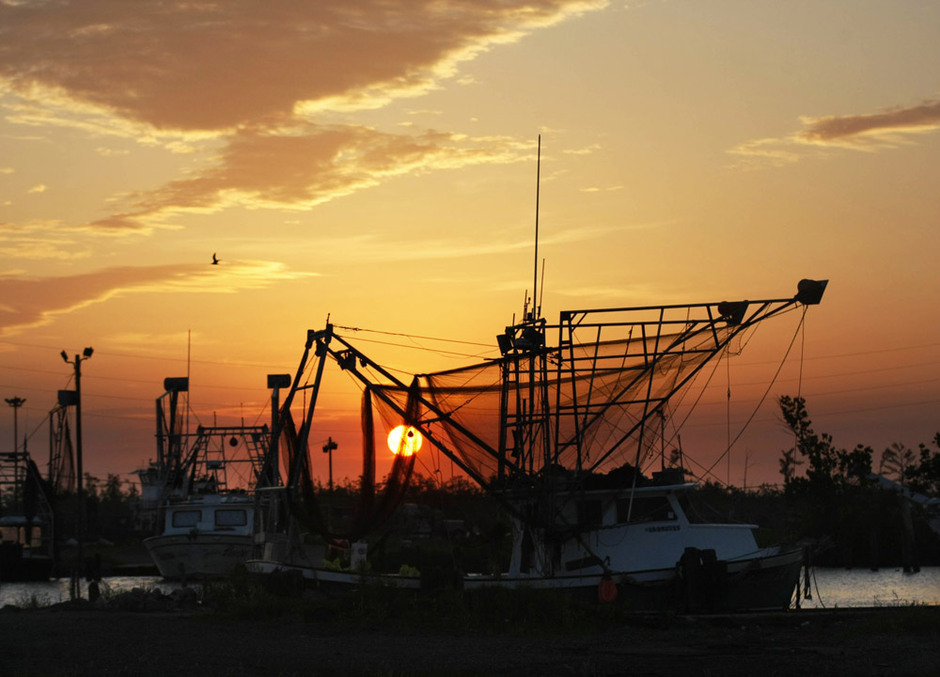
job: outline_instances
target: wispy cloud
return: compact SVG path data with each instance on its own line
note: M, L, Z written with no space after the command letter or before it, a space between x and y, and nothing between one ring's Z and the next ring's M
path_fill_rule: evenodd
M172 182L159 189L135 197L130 210L101 220L91 225L112 229L139 229L169 221L177 213L210 213L237 206L252 209L304 210L373 185L394 176L437 169L454 168L476 164L514 162L531 156L531 143L519 143L509 139L473 139L435 132L413 135L391 134L360 126L318 126L305 123L278 129L257 128L242 130L233 135L214 165L193 176Z
M913 134L937 131L940 127L940 102L932 101L918 106L906 108L895 108L882 113L814 118L807 117L801 119L807 128L799 135L809 143L822 144L842 143L847 141L855 145L889 142L902 134Z
M116 267L81 275L39 278L14 275L0 276L0 298L5 299L0 309L0 336L9 336L31 327L41 326L49 323L56 317L126 294L175 292L232 293L240 290L262 288L279 281L314 276L315 273L292 271L278 263L260 261L233 262L224 266L192 265L177 265L142 267Z
M868 152L893 148L912 143L912 135L931 133L940 130L940 101L926 101L920 105L906 108L898 107L879 113L801 118L804 128L785 137L751 140L732 149L728 152L738 157L746 167L759 162L781 165L794 163L804 158L807 154L816 153L832 148L837 148Z
M428 261L441 261L479 257L488 257L532 250L531 232L517 237L511 233L482 239L455 233L437 238L397 239L393 233L386 231L369 233L358 233L335 237L324 236L312 238L304 245L323 260L343 260L344 265L399 262ZM666 221L608 226L588 226L558 230L539 239L542 246L563 246L577 243L602 240L607 242L613 235L641 230L665 227L672 224Z
M23 224L4 224L0 232L0 256L10 259L51 260L73 260L87 258L91 253L91 249L86 245L79 245L72 236L69 228L57 220L47 220L45 221L34 221Z

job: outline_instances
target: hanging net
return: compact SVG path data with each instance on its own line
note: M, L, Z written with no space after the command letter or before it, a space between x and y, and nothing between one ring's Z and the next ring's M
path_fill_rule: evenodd
M326 355L365 385L362 408L363 454L361 494L346 534L360 535L389 515L401 498L413 468L414 457L400 452L380 490L375 477L375 416L390 428L402 422L420 432L472 479L486 489L509 490L551 486L556 480L636 477L643 460L664 441L665 418L698 373L715 355L737 353L746 331L766 319L802 304L818 303L826 283L803 280L795 297L763 301L563 311L557 325L529 316L497 337L500 358L461 368L418 375L407 386L333 332L332 324L320 332L309 331L302 367L315 342L319 361L318 381ZM294 432L286 444L290 487L299 487L304 502L314 506L303 511L304 519L320 533L328 532L315 506L309 452ZM381 377L371 379L360 367Z
M50 454L49 483L53 491L57 493L74 493L76 489L76 476L75 463L68 418L68 407L57 407L50 412Z
M362 471L355 505L349 520L326 520L313 482L312 463L309 445L302 443L289 410L282 410L282 429L280 439L281 458L287 480L289 505L292 515L309 530L329 540L357 540L383 523L392 515L404 496L414 468L415 455L403 453L404 447L396 454L389 473L380 484L376 479L375 424L375 410L372 388L366 388L362 394L361 421L363 445L362 454ZM415 411L417 399L406 399L406 412ZM406 414L406 421L414 419L410 414Z
M560 340L554 348L530 342L521 349L510 349L499 359L473 366L417 376L412 387L377 386L390 417L410 401L419 424L450 451L471 476L486 487L503 481L543 476L548 468L595 474L637 462L645 450L661 443L661 426L653 425L669 400L720 350L724 349L735 327L685 320L676 325L656 323L560 325Z

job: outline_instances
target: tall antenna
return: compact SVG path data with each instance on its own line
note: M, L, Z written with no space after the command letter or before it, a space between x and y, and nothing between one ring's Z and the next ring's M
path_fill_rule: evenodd
M538 139L537 164L536 208L535 219L535 247L533 284L532 307L533 315L537 314L536 307L538 296L538 251L539 229L539 200L540 178L540 157L541 137L539 134Z

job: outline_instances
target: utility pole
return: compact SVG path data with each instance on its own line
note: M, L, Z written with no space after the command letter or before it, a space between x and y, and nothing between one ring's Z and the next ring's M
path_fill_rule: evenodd
M77 496L79 503L79 523L77 536L79 551L79 561L83 563L83 547L82 543L85 529L85 517L86 509L84 493L83 472L82 429L81 400L81 363L91 357L93 353L93 348L87 346L81 355L76 354L74 360L70 361L65 350L60 353L64 361L74 367L75 383L76 431L76 464Z
M329 436L327 444L322 447L323 453L328 454L328 463L329 473L328 477L329 497L327 512L327 527L332 532L332 517L334 497L333 494L333 473L332 454L338 447L337 443Z
M329 437L327 444L322 447L322 452L328 454L328 466L329 470L328 481L329 492L332 497L333 490L333 477L332 456L332 452L338 448L338 444Z

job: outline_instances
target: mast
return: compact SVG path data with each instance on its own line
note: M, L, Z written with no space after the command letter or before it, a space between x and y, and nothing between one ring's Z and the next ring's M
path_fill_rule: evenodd
M533 278L532 313L532 319L537 318L540 313L540 307L537 306L538 294L538 253L539 231L539 209L540 187L540 158L541 138L539 134L538 138L537 157L537 173L536 194L535 217L535 240L534 255Z

